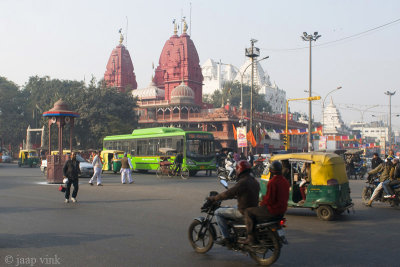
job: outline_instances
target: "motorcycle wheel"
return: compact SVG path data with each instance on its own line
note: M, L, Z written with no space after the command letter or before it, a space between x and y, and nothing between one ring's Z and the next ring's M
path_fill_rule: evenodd
M161 178L163 174L162 175L162 171L161 167L158 167L158 169L156 171L157 178Z
M187 167L183 167L181 171L181 178L184 179L188 179L189 177L190 172L189 171Z
M268 232L268 237L263 240L259 240L262 245L254 247L253 247L249 250L249 254L253 260L257 262L259 265L264 266L268 266L274 263L278 259L280 255L281 245L279 244L279 240L277 234L270 231Z
M214 236L212 232L211 228L206 228L202 227L202 223L196 220L194 220L189 227L188 233L189 241L194 250L199 253L205 253L209 251L212 247L214 243Z
M363 203L367 203L370 199L372 195L372 189L368 187L364 187L364 188L362 192L362 200L365 202Z

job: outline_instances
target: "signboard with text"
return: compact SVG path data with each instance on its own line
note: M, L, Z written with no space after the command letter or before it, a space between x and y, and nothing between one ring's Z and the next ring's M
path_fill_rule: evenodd
M237 130L237 141L238 147L247 147L247 142L246 131L246 127L238 127Z

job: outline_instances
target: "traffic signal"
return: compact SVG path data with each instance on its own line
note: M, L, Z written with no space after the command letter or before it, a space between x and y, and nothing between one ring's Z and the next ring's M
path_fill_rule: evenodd
M284 135L283 138L283 143L285 147L286 151L288 147L288 135Z

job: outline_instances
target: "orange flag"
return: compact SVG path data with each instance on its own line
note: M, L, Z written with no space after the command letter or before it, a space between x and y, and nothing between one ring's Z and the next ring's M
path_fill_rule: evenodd
M248 133L247 134L247 140L251 143L252 147L256 147L257 144L255 138L251 129L250 129Z
M234 139L237 140L237 132L235 127L233 123L232 125L233 129Z

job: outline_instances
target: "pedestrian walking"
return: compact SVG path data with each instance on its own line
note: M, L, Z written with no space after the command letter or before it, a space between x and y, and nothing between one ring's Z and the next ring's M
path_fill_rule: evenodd
M64 178L68 178L68 180L66 183L65 199L65 203L69 203L69 201L71 185L75 186L74 187L71 198L72 202L77 202L76 198L79 188L79 181L78 176L80 173L79 161L77 160L76 159L76 152L72 152L71 158L65 162L63 169L63 174Z
M133 181L132 178L130 174L130 161L128 157L127 158L127 154L125 151L124 156L121 160L121 171L120 169L121 175L121 180L122 184L126 184L126 180L128 180L130 185L131 183L132 185Z
M93 186L93 183L96 178L97 180L97 186L102 186L101 174L103 165L100 157L100 151L96 151L92 163L94 171L94 173L92 177L89 181L89 184Z

